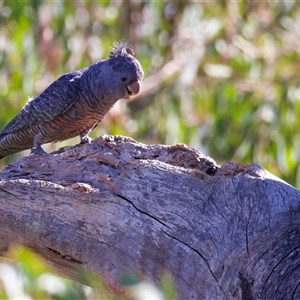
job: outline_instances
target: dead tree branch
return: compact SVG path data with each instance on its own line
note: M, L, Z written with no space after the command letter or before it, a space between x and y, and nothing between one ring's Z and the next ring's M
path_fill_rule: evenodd
M299 278L299 247L300 239L299 212L300 192L256 165L242 166L228 163L220 167L211 159L184 145L165 146L161 145L145 145L124 137L103 136L87 145L66 148L50 154L40 156L34 155L26 157L6 167L0 174L0 251L3 256L13 243L22 244L42 255L48 262L64 273L74 277L74 268L81 266L97 272L114 284L123 271L136 270L155 281L167 270L174 278L180 299L300 299Z

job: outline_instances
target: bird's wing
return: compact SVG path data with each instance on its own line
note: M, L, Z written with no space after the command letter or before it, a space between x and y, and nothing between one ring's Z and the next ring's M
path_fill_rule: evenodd
M0 133L0 138L10 133L12 133L18 130L27 128L33 125L43 124L43 123L52 121L56 117L66 111L71 105L75 103L81 93L80 78L83 70L65 74L50 85L40 96L33 100L29 100L27 103L17 116L9 122L6 126Z

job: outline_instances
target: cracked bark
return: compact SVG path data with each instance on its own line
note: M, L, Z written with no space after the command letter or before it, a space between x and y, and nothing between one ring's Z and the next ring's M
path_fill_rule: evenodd
M90 144L66 148L50 154L39 156L34 155L26 157L6 167L0 174L0 254L4 255L12 244L17 243L27 246L43 256L49 263L68 276L76 277L75 269L79 266L92 270L104 277L108 283L115 286L121 273L130 270L137 271L156 282L164 270L172 274L178 290L179 299L300 299L299 277L300 267L299 191L269 173L256 164L246 166L227 163L220 167L211 159L184 145L165 146L161 145L145 145L124 137L102 136Z

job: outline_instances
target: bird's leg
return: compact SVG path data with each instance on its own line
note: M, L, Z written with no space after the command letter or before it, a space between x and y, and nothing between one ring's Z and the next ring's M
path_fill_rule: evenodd
M38 135L35 135L34 140L34 145L31 149L31 153L34 154L36 154L41 155L47 153L42 149L41 144L42 140L42 136L40 134L36 134Z
M80 144L84 144L89 143L93 140L88 136L88 134L91 130L92 129L87 129L89 130L86 130L80 133Z

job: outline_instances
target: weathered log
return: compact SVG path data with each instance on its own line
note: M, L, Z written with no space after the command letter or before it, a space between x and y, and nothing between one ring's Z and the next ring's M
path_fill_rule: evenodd
M44 257L48 262L64 273L74 277L74 267L82 266L104 276L113 284L123 271L134 270L155 281L166 271L171 274L175 282L180 299L300 299L299 212L300 192L255 164L246 166L227 163L220 167L212 159L185 145L166 146L162 145L145 145L124 137L102 136L90 144L70 147L43 156L31 155L5 167L0 175L0 254L4 255L12 244L18 243L28 247Z

